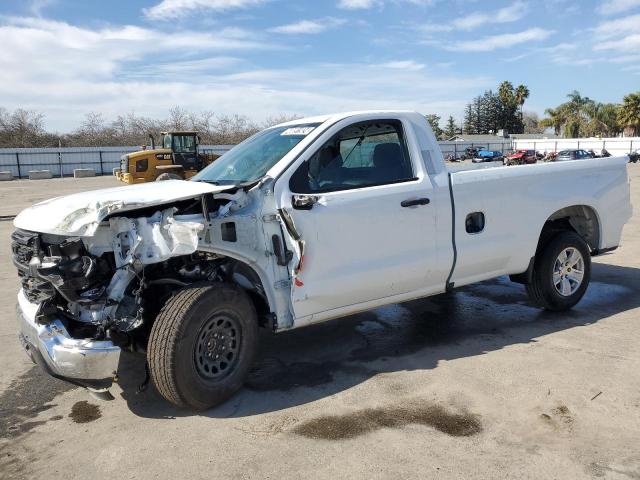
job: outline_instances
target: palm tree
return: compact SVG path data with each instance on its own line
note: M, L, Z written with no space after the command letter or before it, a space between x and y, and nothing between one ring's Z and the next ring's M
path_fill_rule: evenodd
M540 121L540 125L545 128L552 127L556 135L560 135L566 121L566 113L561 104L557 109L548 108L544 111L548 118L545 118Z
M605 104L598 102L593 102L593 103L585 107L585 111L589 119L589 120L585 128L585 134L593 136L614 136L620 131L617 119L618 111L618 105L609 103L610 104Z
M583 97L578 91L575 90L567 95L569 101L558 107L565 111L566 117L564 127L564 136L574 138L584 135L588 123L590 119L588 113L589 109L593 109L594 101L587 97Z
M626 95L623 100L623 103L618 112L618 120L620 125L624 128L628 128L632 130L632 136L637 136L640 132L640 91Z
M523 116L523 105L530 94L528 87L524 85L519 85L515 90L515 102L519 105L520 109L520 118L522 122Z
M514 103L514 89L512 84L508 81L503 81L499 86L498 91L498 95L503 104L507 106Z

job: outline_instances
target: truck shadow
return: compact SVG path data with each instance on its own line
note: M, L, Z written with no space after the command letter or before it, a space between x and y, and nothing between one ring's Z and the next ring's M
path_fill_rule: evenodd
M398 371L435 369L440 361L480 355L514 344L535 342L537 338L560 331L591 324L608 317L640 306L640 269L594 263L591 286L583 299L572 311L559 314L541 311L530 304L523 285L513 284L505 277L458 289L452 293L385 307L329 322L278 334L262 333L260 352L244 389L223 405L199 415L215 418L242 417L277 411L318 400L348 389L378 374ZM172 418L195 414L188 411L175 408L162 399L152 386L142 393L137 393L137 387L144 377L144 360L141 356L123 355L120 366L122 395L132 413L142 417L157 418Z

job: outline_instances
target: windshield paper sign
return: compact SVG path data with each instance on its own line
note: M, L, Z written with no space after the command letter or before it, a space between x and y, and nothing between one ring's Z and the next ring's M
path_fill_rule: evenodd
M292 127L285 130L279 135L284 136L289 136L293 135L300 136L305 136L307 135L315 129L315 127L307 126L303 127Z

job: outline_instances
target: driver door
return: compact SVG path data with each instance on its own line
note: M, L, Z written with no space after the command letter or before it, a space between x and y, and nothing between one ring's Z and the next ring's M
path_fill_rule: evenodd
M437 265L435 235L436 221L435 208L430 203L433 189L429 178L420 163L410 157L402 124L398 119L354 123L339 131L296 169L279 195L282 205L291 216L305 244L304 261L293 288L292 301L296 320L304 318L314 321L330 317L340 308L340 314L359 305L430 287L441 289L445 282L444 272L432 272L432 266Z

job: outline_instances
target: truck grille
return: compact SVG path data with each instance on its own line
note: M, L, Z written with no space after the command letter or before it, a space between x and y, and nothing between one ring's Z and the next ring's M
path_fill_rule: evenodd
M38 233L16 230L12 235L12 244L13 262L17 269L24 293L28 300L34 303L39 303L52 297L55 293L53 286L48 282L40 278L32 276L30 272L29 263L39 252L40 247L39 245L40 241Z
M38 249L37 243L38 241L38 234L21 230L17 230L11 235L12 241L13 264L21 271L28 270L28 265L34 254Z

